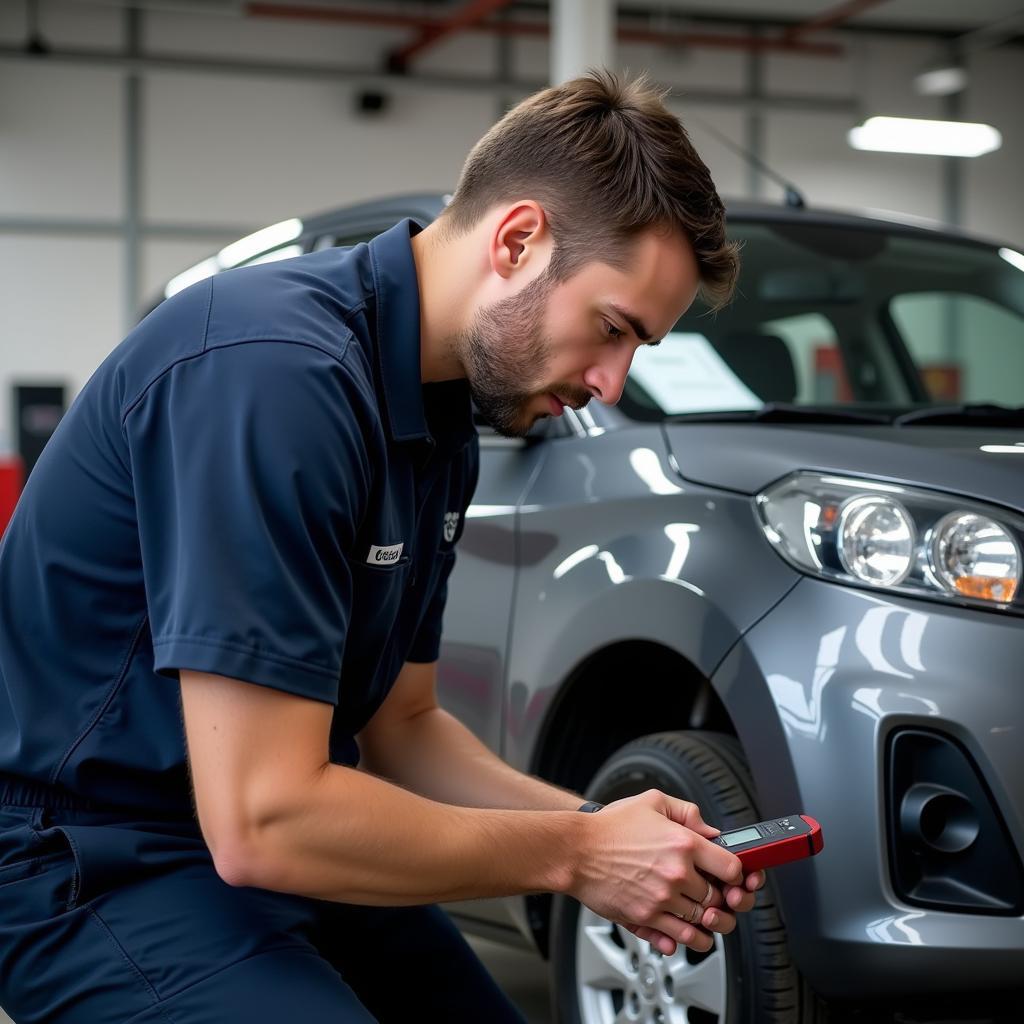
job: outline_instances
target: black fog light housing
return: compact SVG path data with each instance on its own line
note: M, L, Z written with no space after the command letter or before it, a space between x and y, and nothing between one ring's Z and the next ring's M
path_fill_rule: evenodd
M887 753L888 833L892 882L897 895L909 904L957 912L1019 915L1024 909L1024 869L1005 824L978 769L966 751L955 740L937 732L903 728L892 735Z
M958 853L968 850L976 840L981 830L977 813L964 794L948 788L929 783L916 783L903 796L899 809L901 830L920 845L940 853Z

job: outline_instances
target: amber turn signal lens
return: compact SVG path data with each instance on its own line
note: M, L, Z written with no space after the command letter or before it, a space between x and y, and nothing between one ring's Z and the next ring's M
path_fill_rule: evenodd
M964 576L956 580L955 585L958 592L967 597L977 598L1002 603L1009 602L1013 597L1019 582L1015 579L994 580L988 577Z

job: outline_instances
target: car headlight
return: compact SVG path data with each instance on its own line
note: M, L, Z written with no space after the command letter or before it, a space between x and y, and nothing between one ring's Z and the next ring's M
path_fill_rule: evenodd
M1020 584L1022 569L1021 549L1024 542L1024 517L981 503L926 490L881 482L798 471L773 485L757 496L756 505L766 536L783 557L801 571L842 582L937 599L1024 613Z

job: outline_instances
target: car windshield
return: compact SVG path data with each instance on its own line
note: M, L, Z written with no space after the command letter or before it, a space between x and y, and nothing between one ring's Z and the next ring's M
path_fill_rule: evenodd
M891 228L748 221L730 224L732 236L743 242L741 276L733 303L715 315L697 303L656 348L642 347L635 356L620 406L628 416L643 420L723 412L755 416L782 406L797 414L820 410L824 414L866 413L883 419L936 407L973 413L975 405L1019 407L1024 403L1024 257L1016 251Z

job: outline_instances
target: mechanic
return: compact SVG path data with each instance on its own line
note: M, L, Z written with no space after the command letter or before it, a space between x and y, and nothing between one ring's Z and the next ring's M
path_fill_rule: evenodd
M746 876L694 805L653 790L581 815L581 797L510 768L436 703L435 678L447 584L479 469L471 401L500 433L517 437L564 405L618 401L634 351L666 334L702 287L714 305L727 300L739 266L713 182L678 121L648 84L595 73L529 97L500 120L470 152L451 205L426 229L406 219L367 244L227 272L194 285L161 304L100 365L67 412L32 473L0 549L0 1003L18 1024L340 1021L521 1021L437 902L540 892L566 892L670 954L679 942L703 951L752 906L764 873Z

